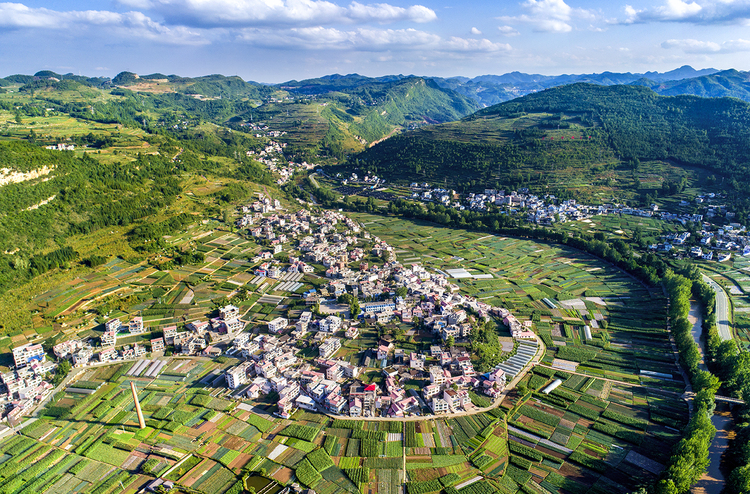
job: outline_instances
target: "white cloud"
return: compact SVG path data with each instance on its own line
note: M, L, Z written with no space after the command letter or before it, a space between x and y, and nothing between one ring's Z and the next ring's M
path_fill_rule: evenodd
M298 27L339 23L365 23L369 22L384 23L403 21L422 23L434 21L438 17L433 10L421 5L401 7L383 3L364 4L354 1L346 7L326 0L119 0L124 4L147 5L147 9L159 13L168 24L208 28L213 27L252 27L279 26Z
M513 36L517 36L521 34L517 30L510 26L506 25L502 26L499 26L498 29L502 35L509 37Z
M390 22L404 20L409 20L415 22L422 23L434 21L437 17L434 11L426 7L419 5L414 5L407 8L398 7L387 4L378 4L364 5L357 2L353 2L346 10L345 16L353 20L362 21Z
M472 27L471 30L471 34L474 35L481 35L482 33L478 28L474 27Z
M119 13L106 11L71 11L63 12L42 8L30 8L22 4L12 3L0 3L0 27L11 28L63 29L67 30L74 29L78 32L94 29L107 28L106 35L114 34L137 40L143 39L171 44L191 44L195 45L204 44L210 42L198 32L181 26L167 27L138 12Z
M669 49L676 48L681 50L686 53L695 54L730 53L745 51L750 51L750 41L742 39L732 40L720 43L709 41L703 41L692 39L670 39L661 44L662 48Z
M318 26L314 27L295 28L285 31L251 28L244 29L239 40L262 46L276 48L319 49L344 50L349 49L377 52L430 50L434 52L455 53L474 53L506 52L512 49L510 45L492 42L486 39L479 40L454 37L443 39L438 35L414 29L392 29L360 28L352 30L343 30Z
M733 24L748 25L750 21L750 0L665 0L664 4L651 8L637 9L629 5L625 5L625 19L618 22L623 23L670 22L685 22L699 24Z
M477 40L475 39L468 39L456 37L450 37L448 40L441 44L442 45L439 49L451 52L497 52L502 51L506 52L512 49L509 44L494 43L486 39Z
M506 16L498 17L498 19L509 24L518 23L523 23L531 25L536 32L566 33L572 31L573 27L571 24L574 19L593 19L596 17L591 11L583 9L575 9L566 4L564 0L527 0L520 5L527 13L517 16Z

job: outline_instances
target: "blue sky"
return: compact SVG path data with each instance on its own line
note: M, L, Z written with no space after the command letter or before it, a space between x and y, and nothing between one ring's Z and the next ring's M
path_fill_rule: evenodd
M22 3L0 3L0 76L43 70L110 76L124 70L145 74L156 72L192 76L219 73L261 82L280 82L337 73L358 73L370 76L402 73L435 76L473 76L517 71L552 75L566 73L667 71L688 63L692 67L747 70L750 47L750 0L604 0L475 0L463 3L440 0L384 0L380 2L334 0L84 0L56 1L28 0Z

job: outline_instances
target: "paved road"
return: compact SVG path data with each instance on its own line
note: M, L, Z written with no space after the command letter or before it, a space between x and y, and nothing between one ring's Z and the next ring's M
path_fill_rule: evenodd
M730 340L733 339L732 330L732 326L730 314L730 306L727 294L720 285L704 274L702 274L703 280L715 291L716 297L716 323L719 336L722 341Z

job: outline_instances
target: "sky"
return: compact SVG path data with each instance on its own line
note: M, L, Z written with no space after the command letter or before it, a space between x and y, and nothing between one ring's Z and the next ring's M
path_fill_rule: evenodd
M0 3L0 76L49 70L93 76L113 76L122 71L197 76L211 74L238 75L246 80L273 83L317 77L333 73L370 75L409 74L444 77L501 74L514 71L545 74L666 71L685 65L702 68L748 70L750 50L750 0L470 0L462 2L441 0L385 0L381 3L356 0L27 0L22 3Z

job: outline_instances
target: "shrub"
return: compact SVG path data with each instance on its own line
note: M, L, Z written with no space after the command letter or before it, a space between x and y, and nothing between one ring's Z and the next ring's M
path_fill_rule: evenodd
M459 475L455 473L450 473L438 479L443 486L447 487L453 485L461 479L460 475Z
M480 469L488 464L494 460L489 456L484 454L482 455L477 457L472 460L472 463L479 469Z
M408 494L424 494L430 492L440 491L443 487L439 480L436 479L428 481L421 481L407 482L406 485Z
M529 470L533 463L531 461L521 457L515 456L510 456L510 462L512 463L518 467L524 470Z
M524 405L519 409L520 413L526 416L542 423L548 425L552 427L556 427L560 422L560 418L554 415L552 415L539 409L532 407L528 405Z
M599 412L590 408L574 403L569 406L568 410L569 410L577 414L589 419L596 420L599 416Z
M265 433L274 428L276 424L273 422L256 415L252 415L247 419L247 423L257 428L261 432Z
M605 410L602 414L603 417L628 425L629 425L645 430L647 429L649 424L648 421L618 413L610 410Z

